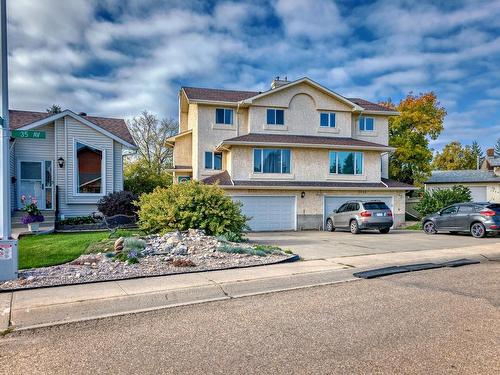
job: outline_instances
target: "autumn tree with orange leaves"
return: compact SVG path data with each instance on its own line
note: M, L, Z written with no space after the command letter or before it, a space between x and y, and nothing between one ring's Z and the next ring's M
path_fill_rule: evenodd
M390 155L389 164L390 178L407 183L420 186L430 174L433 155L428 142L437 138L443 129L443 123L446 111L439 102L433 91L416 95L411 93L396 105L390 101L381 103L383 105L399 111L399 115L389 118L389 145L397 149Z

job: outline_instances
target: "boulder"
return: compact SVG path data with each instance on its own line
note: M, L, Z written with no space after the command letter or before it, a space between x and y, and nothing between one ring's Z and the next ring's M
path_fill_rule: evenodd
M114 246L115 251L121 251L123 248L124 243L125 239L124 237L120 237L115 241Z
M171 253L174 255L186 255L188 254L188 250L187 246L181 243L179 243L172 251Z

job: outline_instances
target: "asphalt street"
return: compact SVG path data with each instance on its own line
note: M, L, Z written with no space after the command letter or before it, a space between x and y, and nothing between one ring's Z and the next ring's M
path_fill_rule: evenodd
M170 373L207 374L251 374L368 373L449 374L500 374L500 262L488 262L478 265L432 270L392 276L379 279L354 281L345 283L194 305L22 332L13 332L0 339L0 372L6 374Z

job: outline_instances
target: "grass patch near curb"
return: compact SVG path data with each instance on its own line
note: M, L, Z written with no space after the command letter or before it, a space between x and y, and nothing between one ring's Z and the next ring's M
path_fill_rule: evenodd
M422 230L422 225L419 221L418 223L416 223L404 228L406 230L413 230L418 231Z
M260 256L266 256L274 254L283 254L282 250L278 247L265 245L256 245L252 247L245 247L233 246L225 244L219 248L218 247L218 251L223 252L237 254L244 254Z
M24 236L19 239L19 269L26 269L57 265L71 261L77 258L85 252L90 245L100 242L104 240L108 240L109 232L81 232L77 233L58 233L35 235ZM124 236L127 237L139 232L136 230L118 230L114 237Z

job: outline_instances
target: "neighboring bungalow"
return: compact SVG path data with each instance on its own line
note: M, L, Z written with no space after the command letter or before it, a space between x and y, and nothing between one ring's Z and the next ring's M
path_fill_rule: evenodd
M77 114L69 110L54 114L42 112L11 110L9 118L10 129L14 132L10 144L11 166L11 191L12 207L14 211L22 209L21 196L37 198L39 208L48 216L57 214L61 217L66 217L88 215L97 210L96 204L100 198L111 192L123 190L123 150L136 148L132 137L123 119L88 116L84 113ZM36 129L38 138L24 138L34 135L22 132Z

